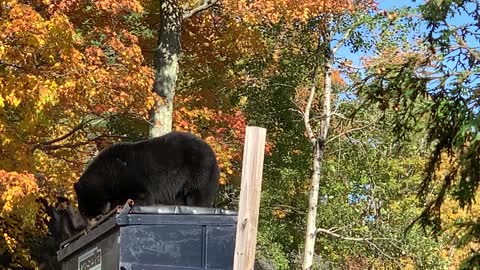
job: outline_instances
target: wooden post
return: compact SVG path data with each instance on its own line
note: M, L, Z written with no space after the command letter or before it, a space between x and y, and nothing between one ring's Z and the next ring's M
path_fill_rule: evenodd
M263 167L266 132L265 128L247 126L246 132L243 159L240 196L237 227L235 252L234 257L234 270L252 270L254 265L257 231L261 190Z

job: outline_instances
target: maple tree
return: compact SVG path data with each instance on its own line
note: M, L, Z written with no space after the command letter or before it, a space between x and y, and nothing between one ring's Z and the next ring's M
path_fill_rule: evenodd
M75 6L83 12L84 18L109 15L111 24L93 25L82 23L78 29L74 24L76 18L71 19L66 15L75 13L69 1L54 3L47 1L36 1L32 3L20 1L0 1L0 8L0 131L0 165L2 169L0 188L2 210L0 214L2 238L0 252L12 255L12 266L33 267L36 263L29 252L28 240L42 235L46 232L45 221L45 210L36 198L42 197L53 205L58 194L73 198L71 186L83 169L83 161L93 156L98 149L95 143L103 139L116 140L116 134L109 133L105 125L114 114L131 114L145 116L152 102L148 87L152 81L150 68L143 63L143 57L135 36L130 34L127 29L118 29L119 14L137 12L138 3L129 1L125 6L119 4L116 9L111 9L105 1L98 1L94 6ZM81 27L92 31L80 31ZM101 38L102 42L95 41Z
M1 242L6 244L0 248L0 253L10 254L12 266L33 267L38 259L29 254L29 240L45 234L45 211L39 201L31 201L31 198L42 197L52 206L58 195L73 199L72 183L77 180L87 161L103 148L116 141L123 140L139 140L147 137L149 112L157 98L151 93L154 75L153 68L149 66L152 59L145 45L154 40L148 28L149 11L143 8L152 3L135 1L97 1L93 4L86 1L1 1L0 73L0 166L2 170L0 186L1 204L4 208L0 229L2 233ZM225 186L231 177L239 172L245 117L236 107L215 102L215 94L205 99L183 97L191 96L186 89L184 95L181 90L174 121L175 129L188 131L200 135L210 143L217 154L221 171L221 183ZM213 25L209 15L188 22L187 30L196 32L184 43L187 49L186 62L209 58L193 53L198 38ZM243 29L238 25L226 20L222 24L229 30L209 36L211 44L219 49L233 38L232 28ZM197 85L198 93L215 93L211 84L204 81ZM231 65L242 55L231 45L227 53L233 55ZM225 87L231 87L232 81L224 79ZM225 75L230 70L217 66ZM10 205L18 205L19 211L10 209ZM186 81L180 85L193 89ZM25 226L16 226L20 220ZM18 199L28 192L28 197ZM206 74L198 74L196 78L200 78ZM195 69L186 69L185 74ZM205 55L208 50L201 50Z
M192 102L192 98L185 98L181 99L181 95L177 97L177 104L180 108L174 112L174 123L173 128L178 131L184 131L198 135L206 140L212 147L216 154L220 169L220 184L225 185L232 176L239 173L242 147L244 140L246 124L246 118L242 113L234 108L224 112L212 109L205 106L201 106Z

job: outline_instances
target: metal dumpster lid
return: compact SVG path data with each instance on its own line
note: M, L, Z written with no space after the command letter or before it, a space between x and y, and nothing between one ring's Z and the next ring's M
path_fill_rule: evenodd
M182 214L211 215L237 215L236 211L217 208L200 207L192 206L170 205L153 205L151 206L133 206L129 212L129 214L170 214L168 215L175 214Z

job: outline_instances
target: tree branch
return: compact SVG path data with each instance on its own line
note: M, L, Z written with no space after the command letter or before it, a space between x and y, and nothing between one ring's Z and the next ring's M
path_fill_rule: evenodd
M328 140L327 140L326 144L327 144L336 139L347 134L364 129L374 124L372 123L367 124L367 125L355 128L353 128L344 132L333 137Z
M0 66L11 67L18 69L25 70L27 70L24 67L13 64L6 63L5 61L1 60L0 61Z
M44 142L42 142L38 143L33 146L32 151L34 151L37 149L41 149L43 150L45 146L50 146L55 143L63 140L69 137L75 133L76 132L84 128L89 122L93 121L93 119L89 119L91 120L83 121L67 133L63 135L60 137Z
M460 36L457 32L457 28L456 28L451 25L445 20L444 21L445 25L452 31L452 33L460 47L468 51L468 53L474 57L477 61L480 61L480 53L474 49L469 47L466 42L464 38Z
M77 148L75 147L86 145L94 141L94 139L89 139L89 140L81 142L75 143L70 143L59 145L43 145L38 147L37 149L41 149L43 151L50 151L68 148Z
M349 237L343 236L334 232L333 232L330 230L321 228L317 228L316 233L322 233L330 235L335 237L338 238L349 241L353 241L368 242L374 240L392 240L389 238L361 238Z
M188 11L184 11L182 16L184 20L189 18L209 8L213 6L219 2L219 0L203 0L203 3L196 7Z
M80 146L86 145L92 142L105 138L126 138L126 136L106 135L101 135L96 137L85 141L74 143L69 143L58 145L42 145L37 148L40 149L44 151L50 151L68 148L72 149L77 147Z
M368 237L366 238L346 237L331 231L327 229L319 228L317 228L316 233L322 233L327 234L340 239L349 241L364 242L370 245L384 256L389 259L393 260L393 258L384 252L375 244L371 241L378 240L386 240L390 241L394 239L388 238L372 238Z
M332 48L332 55L335 55L336 53L343 45L351 35L356 28L361 24L359 21L357 21L348 29L338 41L336 45Z
M313 101L315 97L315 94L318 82L319 76L320 61L319 61L322 51L322 46L321 35L319 35L317 50L315 56L316 60L315 62L315 66L313 72L313 80L310 88L310 92L305 109L303 114L304 116L304 122L306 130L306 134L310 142L315 143L316 139L311 127L310 120L310 114Z

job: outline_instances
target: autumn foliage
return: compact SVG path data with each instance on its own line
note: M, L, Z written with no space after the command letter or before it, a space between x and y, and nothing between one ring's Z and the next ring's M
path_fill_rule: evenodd
M154 101L151 90L153 78L152 55L144 44L154 44L156 40L142 25L148 25L150 17L143 17L144 7L153 4L147 1L104 0L100 1L66 0L20 1L0 0L0 7L0 253L12 256L14 266L34 267L37 263L29 251L28 240L44 235L46 231L44 208L35 198L41 198L53 205L58 195L74 200L72 185L82 172L87 162L106 146L120 140L138 140L147 137L149 111ZM213 93L219 87L232 89L247 78L238 79L229 69L249 50L263 46L259 35L231 19L220 21L220 17L205 16L189 21L185 33L185 75L195 78L209 77L209 81L198 80L196 91ZM246 118L236 105L220 106L219 97L214 94L200 100L192 95L180 93L175 105L174 128L184 130L201 136L215 149L221 169L221 184L227 184L232 175L239 174ZM213 62L217 63L217 79L211 76L216 73L201 74L194 62L203 66ZM241 33L245 38L256 37L240 47L234 45L235 33ZM138 126L126 127L127 123L113 120L122 118L137 119ZM229 61L219 61L219 52L229 56ZM218 32L211 27L215 22L222 26L222 31ZM124 130L135 132L135 137ZM217 85L208 82L217 80ZM183 83L187 89L193 87Z
M329 0L318 0L314 1L302 0L283 0L279 1L275 0L250 1L244 0L238 1L226 1L225 5L227 9L231 9L243 14L244 21L255 24L262 23L275 23L282 19L286 22L292 22L299 21L304 22L311 18L315 17L321 14L331 13L332 14L352 11L366 7L373 6L376 2L369 0L363 0L359 1L355 0L339 0L335 1Z
M0 253L7 252L14 255L14 259L22 265L32 265L32 261L30 255L24 247L25 236L26 232L31 235L38 235L44 231L44 227L38 225L36 221L39 216L39 207L36 201L40 190L35 178L32 174L11 172L0 170L0 219L1 223L0 230Z

